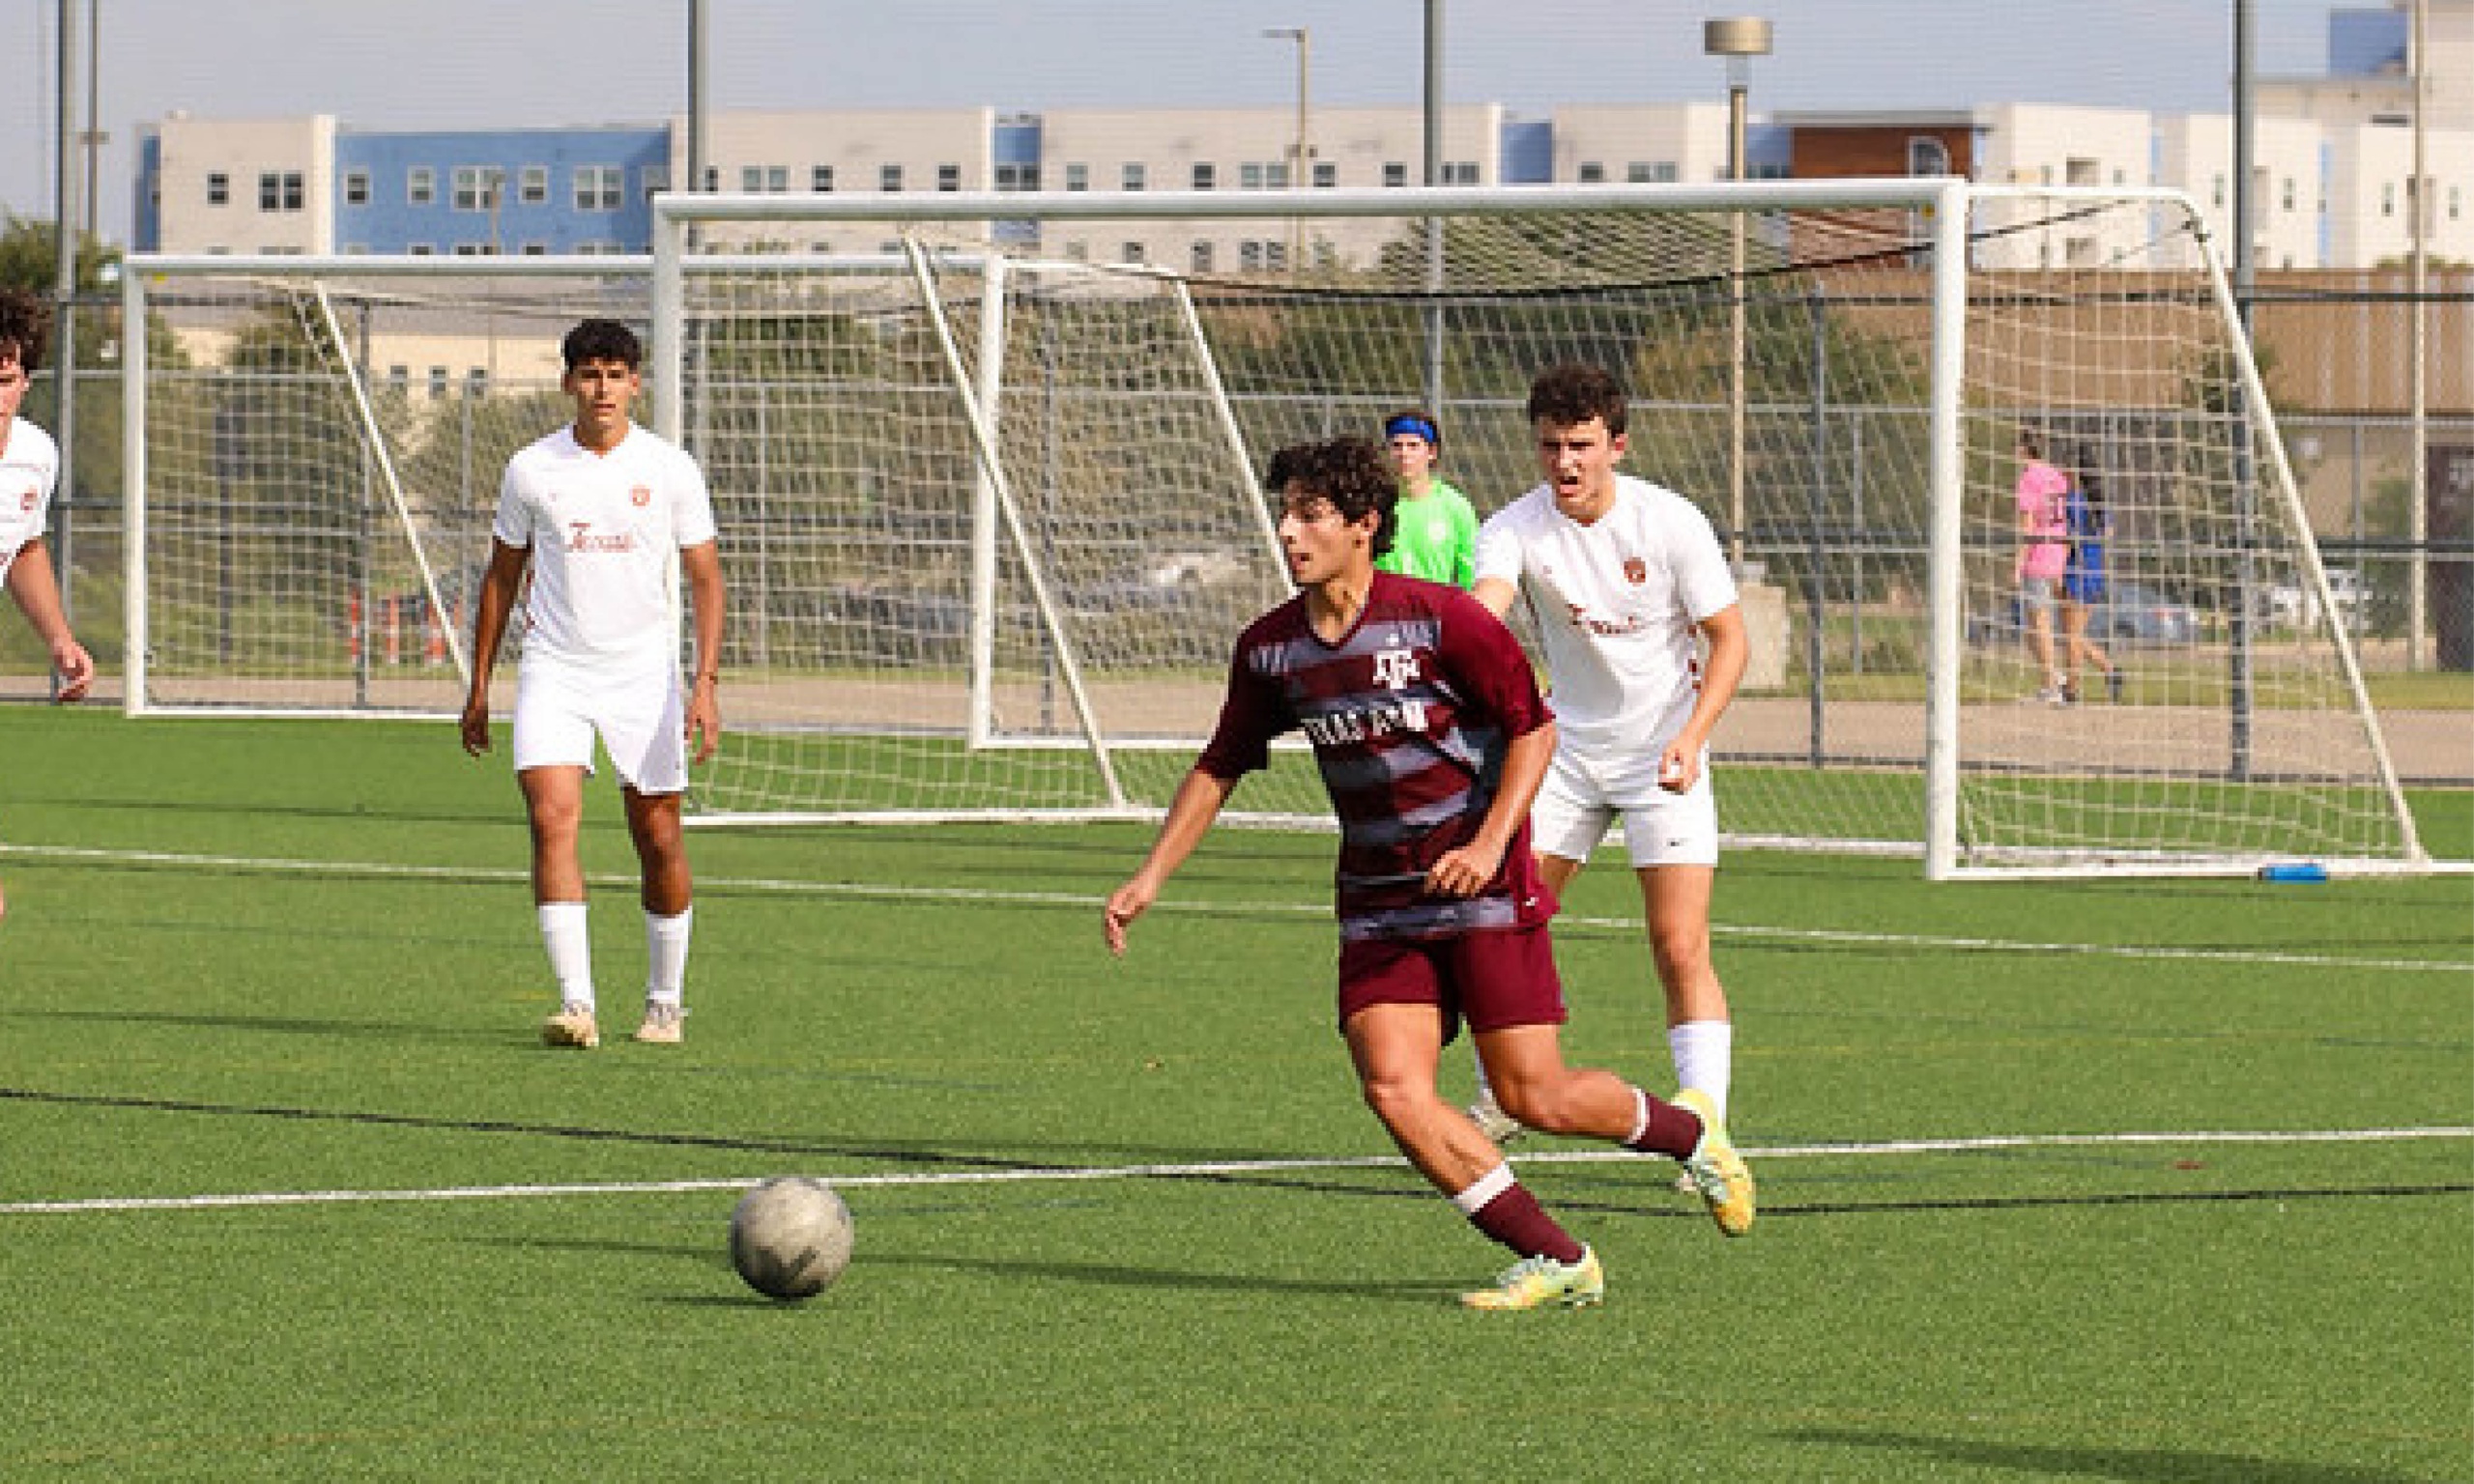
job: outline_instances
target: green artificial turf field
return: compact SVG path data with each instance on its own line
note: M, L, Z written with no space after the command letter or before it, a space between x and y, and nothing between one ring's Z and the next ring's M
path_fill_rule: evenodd
M1922 884L1912 862L1741 852L1721 874L1717 951L1739 1020L1735 1128L1763 1184L1761 1224L1729 1243L1654 1162L1538 1139L1514 1149L1524 1180L1606 1259L1610 1301L1593 1311L1478 1316L1452 1299L1506 1260L1398 1163L1357 1098L1330 1016L1329 838L1227 832L1207 842L1116 962L1100 946L1097 903L1139 859L1138 825L698 832L699 908L684 1046L626 1044L644 947L616 796L597 782L588 807L605 1048L554 1053L533 1038L549 997L523 876L525 831L503 756L469 761L445 725L161 721L1 706L0 1283L14 1299L1 1341L0 1477L108 1479L1250 1479L2203 1480L2357 1484L2474 1474L2474 887L2465 879ZM1574 1012L1569 1051L1665 1087L1667 1062L1628 879L1603 867L1582 877L1558 935ZM762 1300L728 1267L728 1212L747 1182L791 1171L833 1180L857 1214L858 1257L837 1288L802 1306ZM2474 855L2468 795L2417 796L2434 851Z

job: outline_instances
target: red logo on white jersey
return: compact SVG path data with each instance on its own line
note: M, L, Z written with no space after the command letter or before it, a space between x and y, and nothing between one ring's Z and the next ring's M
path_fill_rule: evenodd
M652 493L649 487L640 485L632 488L630 494L631 502L637 507L642 508L649 504Z
M36 488L28 488L21 497L21 511L30 512L36 508L40 499L40 491Z
M1623 566L1624 575L1628 582L1637 585L1645 583L1648 575L1646 562L1638 556L1629 556L1625 559Z

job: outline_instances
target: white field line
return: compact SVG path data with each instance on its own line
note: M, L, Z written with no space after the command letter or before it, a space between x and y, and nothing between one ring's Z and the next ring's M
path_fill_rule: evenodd
M2378 957L2284 951L2026 940L1718 923L1712 929L1718 938L2035 956L2073 956L2152 961L2196 961L2422 973L2474 974L2474 961ZM269 858L0 842L0 856L44 861L211 871L481 883L525 882L525 869ZM1099 897L1069 893L699 875L698 886L708 891L852 899L940 901L1096 910L1103 902ZM1167 901L1154 903L1155 914L1328 916L1329 903ZM1561 926L1636 932L1637 920L1565 914L1556 919ZM590 877L592 886L632 890L638 883L633 875L602 873Z
M666 1181L525 1184L392 1189L239 1192L152 1197L109 1197L0 1203L0 1216L389 1203L419 1203L745 1190L763 1176ZM2026 1149L2246 1144L2286 1145L2474 1138L2474 1126L2349 1129L2140 1131L2094 1134L2008 1135L1745 1148L1745 1156L1760 1159L1885 1157ZM1025 1166L1012 1168L820 1176L840 1189L1269 1175L1348 1169L1408 1169L1396 1155L1289 1159L1070 1167ZM1515 1163L1542 1165L1626 1161L1654 1157L1624 1151L1539 1153L1513 1156Z

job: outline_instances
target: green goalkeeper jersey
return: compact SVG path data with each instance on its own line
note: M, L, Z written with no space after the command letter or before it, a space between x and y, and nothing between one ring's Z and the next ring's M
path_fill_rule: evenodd
M1479 524L1471 503L1459 490L1438 477L1430 481L1426 495L1413 499L1404 496L1395 506L1395 532L1391 550L1374 563L1379 570L1419 578L1466 589L1474 579L1474 555Z

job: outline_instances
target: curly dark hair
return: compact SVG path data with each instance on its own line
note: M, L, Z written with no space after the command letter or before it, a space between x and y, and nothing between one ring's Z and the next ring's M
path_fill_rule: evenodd
M51 308L44 300L21 289L0 290L0 358L14 357L24 371L31 372L42 367L47 356L52 325Z
M1264 477L1266 489L1279 496L1293 485L1329 502L1344 521L1354 523L1374 512L1380 515L1371 549L1378 557L1391 550L1396 524L1397 476L1383 448L1360 437L1341 437L1326 441L1283 446L1273 455Z
M1625 433L1627 416L1625 389L1612 374L1597 366L1578 363L1555 366L1538 376L1533 382L1525 411L1532 423L1542 421L1565 427L1576 426L1595 418L1601 419L1610 437Z
M617 360L633 370L641 369L644 346L638 336L624 325L615 320L595 318L583 321L573 328L561 342L561 354L565 368L571 372L591 360Z

